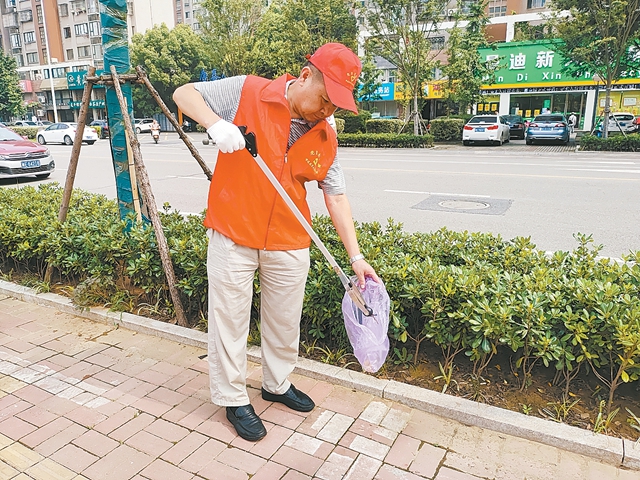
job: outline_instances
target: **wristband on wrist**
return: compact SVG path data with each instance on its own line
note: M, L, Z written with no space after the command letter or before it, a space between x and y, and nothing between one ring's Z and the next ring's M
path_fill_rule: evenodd
M359 260L361 260L365 258L363 254L357 254L349 259L350 263L352 264Z

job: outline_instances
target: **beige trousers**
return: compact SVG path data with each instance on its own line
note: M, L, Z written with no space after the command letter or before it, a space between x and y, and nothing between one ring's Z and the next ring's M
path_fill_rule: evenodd
M208 357L212 403L223 406L242 406L250 403L246 388L247 357L246 352L255 271L259 270L261 307L260 311L263 388L274 394L286 393L290 385L288 377L293 370L297 361L300 331L300 321L306 280L310 264L309 249L286 251L270 251L253 249L236 244L230 239L215 231L208 230L209 241L207 263L209 291L208 338Z

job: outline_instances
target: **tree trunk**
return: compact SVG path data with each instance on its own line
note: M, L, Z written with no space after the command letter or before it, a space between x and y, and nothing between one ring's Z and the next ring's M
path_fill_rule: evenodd
M417 93L414 94L413 103L413 110L414 130L414 135L419 135L420 124L419 123L418 101L418 97Z
M602 128L603 134L603 138L608 138L608 132L609 128L608 128L610 112L611 94L611 90L612 86L610 78L607 80L606 89L605 102L603 123Z

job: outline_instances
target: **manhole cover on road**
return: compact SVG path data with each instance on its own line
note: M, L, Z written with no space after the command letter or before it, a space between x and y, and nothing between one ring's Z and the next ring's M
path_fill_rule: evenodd
M477 210L491 207L489 203L475 201L461 200L446 200L438 203L438 205L448 209L471 210Z
M492 215L503 215L507 211L513 201L508 199L503 199L463 197L452 198L451 196L439 195L432 195L419 203L411 207L412 209L475 214Z

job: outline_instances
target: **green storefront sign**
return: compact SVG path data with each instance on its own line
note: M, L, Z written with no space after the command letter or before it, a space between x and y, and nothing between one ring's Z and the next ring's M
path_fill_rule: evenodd
M83 70L84 71L71 72L67 72L66 77L67 75L68 90L83 90L86 81L87 71ZM96 70L96 76L104 73L104 70ZM93 88L104 88L104 86L95 84Z
M89 107L92 108L105 108L105 102L102 98L97 100L90 100ZM69 103L69 107L76 110L80 109L81 103L80 101L70 101Z
M574 77L562 71L562 67L565 63L565 59L556 49L558 41L545 41L512 42L497 44L497 49L487 48L482 48L478 50L483 60L494 61L500 65L495 74L495 83L484 85L486 89L505 88L549 87L558 86L585 85L594 86L595 82L591 73L586 72L578 77ZM631 72L626 79L617 83L639 83L640 72Z

